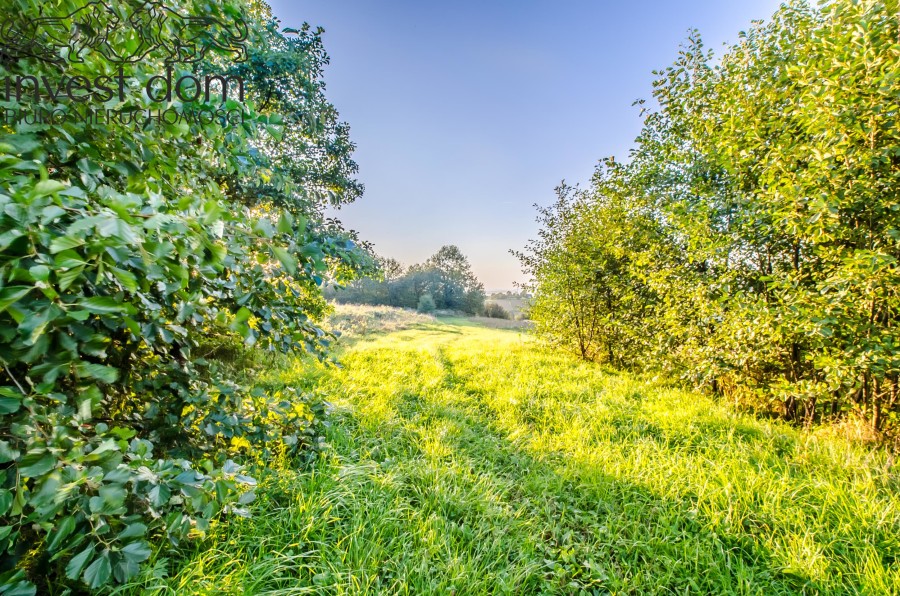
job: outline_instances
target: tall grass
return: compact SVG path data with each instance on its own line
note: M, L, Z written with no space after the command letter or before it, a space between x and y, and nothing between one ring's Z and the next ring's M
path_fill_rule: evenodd
M353 337L380 332L392 332L414 327L417 325L434 323L436 319L431 315L419 313L414 310L382 306L346 304L334 304L334 311L327 321L327 327L330 331Z
M612 372L543 350L520 332L435 322L411 329L362 339L344 353L341 370L299 363L276 374L297 385L315 387L336 406L327 455L309 469L296 469L289 461L271 462L275 469L263 478L253 517L220 524L205 541L171 560L157 559L157 577L146 576L125 591L173 594L202 593L233 594L477 594L481 593L638 594L900 594L900 472L887 452L871 451L830 435L818 435L737 413L700 395Z

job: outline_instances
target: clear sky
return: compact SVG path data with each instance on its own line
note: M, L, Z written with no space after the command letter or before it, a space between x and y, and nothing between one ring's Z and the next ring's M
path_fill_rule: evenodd
M724 42L734 42L753 19L767 19L778 6L779 0L473 0L269 0L283 26L296 27L305 22L325 28L324 43L332 61L325 73L327 95L350 125L365 196L336 214L346 225L374 244L377 252L409 264L422 261L446 243L459 245L487 289L509 289L522 278L517 260L507 251L522 248L536 230L534 204L549 204L560 181L586 184L598 160L609 155L625 158L641 125L634 99L651 98L652 71L671 65L690 28L698 28L707 46L718 51Z

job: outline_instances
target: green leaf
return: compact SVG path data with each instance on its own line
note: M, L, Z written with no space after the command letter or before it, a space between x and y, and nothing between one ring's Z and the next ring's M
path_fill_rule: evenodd
M256 221L252 229L266 238L272 238L274 234L274 229L271 222L268 218L263 217Z
M10 387L0 387L0 414L9 414L18 411L21 405L21 401L25 396L16 388Z
M4 311L31 291L34 288L30 286L13 286L0 289L0 312Z
M104 552L101 556L92 563L84 572L84 580L92 589L96 589L106 584L111 577L112 569L108 552Z
M38 281L46 282L49 278L50 270L48 266L42 265L35 265L30 268L29 272L34 279Z
M139 563L147 559L151 556L152 552L148 544L144 541L139 541L130 543L121 549L122 554L128 559L136 563Z
M140 537L145 535L147 531L147 526L141 523L131 523L118 535L118 539L123 540L121 539L129 538Z
M19 456L20 452L11 448L8 442L4 440L0 440L0 464L5 463L16 460Z
M24 235L23 230L13 229L2 233L0 233L0 251L4 250L10 246L13 242Z
M35 185L33 189L32 194L37 197L50 195L65 189L66 185L58 181L52 180L42 180Z
M233 324L241 324L246 322L252 315L251 311L245 307L241 307L235 315L234 319Z
M280 233L289 234L293 234L293 219L291 215L288 211L284 211L282 215L277 224L277 229Z
M75 303L80 307L94 314L110 314L128 312L129 308L128 304L117 300L111 297L91 297Z
M161 507L168 502L171 495L170 489L165 485L157 485L152 488L148 494L151 504L155 507Z
M11 585L0 587L2 596L35 596L36 592L36 587L31 581L23 580Z
M136 291L138 286L136 276L131 272L114 267L110 267L110 271L112 274L127 291L132 292Z
M91 175L95 176L100 174L102 170L99 165L95 162L87 158L82 158L77 161L77 165L80 170L85 173Z
M64 291L68 289L82 274L85 268L83 265L57 273L57 277L60 289Z
M296 274L297 270L297 262L296 258L283 248L275 246L272 246L272 251L285 268L292 274Z
M85 241L82 239L69 236L60 236L52 239L50 246L50 252L54 254L83 245Z
M47 544L47 548L51 553L57 551L63 543L64 540L72 533L76 526L76 521L74 516L67 516L59 524L50 535Z
M0 489L0 516L5 515L9 510L13 502L13 496L10 490L4 489Z
M91 545L89 545L70 560L66 567L66 577L71 580L77 580L80 576L83 569L93 555L95 547L92 543Z
M4 395L0 395L0 415L5 415L14 413L19 410L21 404L21 400L17 398Z
M114 367L92 363L83 362L76 365L75 368L78 375L83 378L91 378L99 380L106 383L114 383L118 378L118 370Z
M18 461L18 470L20 475L24 477L34 478L44 475L56 466L56 457L44 451L33 453L28 453Z
M265 128L273 138L279 141L283 139L283 128L279 126L266 126Z

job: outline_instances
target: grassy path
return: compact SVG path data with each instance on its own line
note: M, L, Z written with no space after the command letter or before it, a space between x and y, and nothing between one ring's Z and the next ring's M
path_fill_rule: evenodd
M231 521L178 562L158 560L159 571L176 568L174 577L145 579L140 589L160 593L259 594L419 594L540 593L687 594L900 593L900 476L887 455L850 447L839 439L801 433L780 424L740 416L700 396L609 372L540 349L521 333L450 322L361 339L342 356L343 370L302 367L281 373L297 384L316 385L336 406L329 456L310 471L296 471L286 464L264 481L253 519Z

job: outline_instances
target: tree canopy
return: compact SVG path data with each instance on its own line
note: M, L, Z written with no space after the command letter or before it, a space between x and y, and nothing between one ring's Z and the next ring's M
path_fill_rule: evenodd
M410 266L405 272L399 262L393 259L376 258L381 274L354 281L346 287L327 294L339 302L392 306L418 309L422 296L429 295L437 309L456 310L474 314L482 311L485 298L483 284L476 278L466 257L456 245L445 245L423 263Z
M833 0L814 8L801 1L782 6L768 23L754 25L718 61L693 33L674 65L657 74L654 110L644 106L644 126L628 162L604 161L587 189L560 188L558 203L540 212L541 234L519 257L534 280L535 303L531 314L544 336L589 358L631 367L664 370L761 408L777 410L790 419L808 421L851 411L864 415L877 431L897 422L897 384L900 362L897 335L900 242L898 84L894 74L900 53L897 2Z

